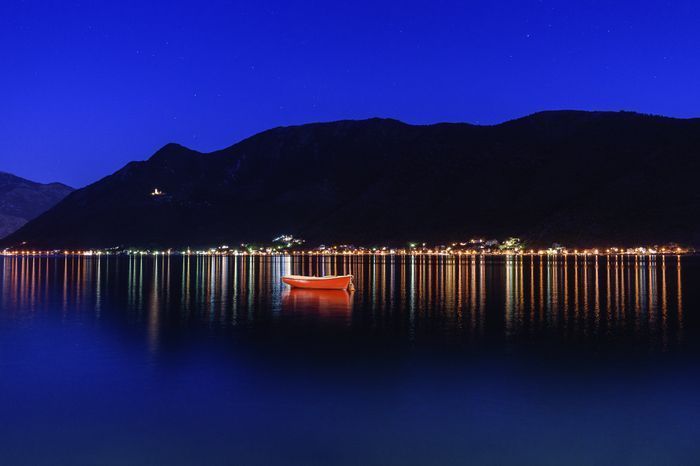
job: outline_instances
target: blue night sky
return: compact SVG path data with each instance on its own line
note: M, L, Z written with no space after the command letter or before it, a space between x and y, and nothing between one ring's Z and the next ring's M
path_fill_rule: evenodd
M680 117L700 116L700 1L462 1L390 2L357 0L342 2L246 1L92 2L7 0L0 3L0 91L0 170L43 182L58 181L81 187L118 169L128 161L144 159L170 140L203 151L216 150L269 127L348 118L393 117L411 123L454 121L490 124L546 109L630 110Z

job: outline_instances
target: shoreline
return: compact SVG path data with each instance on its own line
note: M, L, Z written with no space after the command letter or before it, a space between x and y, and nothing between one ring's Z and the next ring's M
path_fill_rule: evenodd
M0 251L0 256L14 257L21 256L63 257L68 256L72 257L79 256L83 257L98 256L182 256L251 257L255 256L264 257L385 257L389 256L412 257L564 257L571 256L575 257L656 256L670 256L695 255L696 251L692 248L659 249L639 247L637 248L616 248L568 249L559 250L547 249L520 251L488 251L435 249L417 250L394 249L318 250L285 251L247 250L152 250L148 249L140 250L135 249L117 250L21 250L17 251L7 250Z

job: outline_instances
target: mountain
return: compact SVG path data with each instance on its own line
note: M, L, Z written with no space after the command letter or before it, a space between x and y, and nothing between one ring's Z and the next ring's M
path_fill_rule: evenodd
M15 231L27 222L52 207L70 193L73 189L60 183L43 184L30 181L4 172L0 172L0 238L5 236Z
M196 246L269 241L278 234L290 233L311 243L403 244L407 241L443 242L479 236L495 237L520 236L534 244L548 245L555 241L576 246L668 242L700 244L700 191L697 187L700 170L700 119L676 119L625 112L547 111L492 126L448 123L418 126L387 119L319 123L270 129L217 152L204 154L170 143L145 161L130 163L115 173L66 197L63 201L1 242L4 247L24 243L39 248L135 246ZM164 195L149 195L157 187Z

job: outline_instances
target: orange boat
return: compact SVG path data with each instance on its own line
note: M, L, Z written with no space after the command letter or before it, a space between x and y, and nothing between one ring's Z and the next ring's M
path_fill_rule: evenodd
M353 290L352 280L353 276L351 275L333 276L315 277L311 276L289 275L282 277L282 282L294 288L314 289L337 290Z

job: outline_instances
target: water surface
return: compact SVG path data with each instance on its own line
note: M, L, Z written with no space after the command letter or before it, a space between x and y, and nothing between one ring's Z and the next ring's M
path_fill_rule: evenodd
M692 464L699 455L698 310L700 259L693 257L506 258L350 257L315 258L134 256L84 257L4 257L0 258L0 463L5 464L582 464ZM289 290L279 280L286 273L322 274L351 272L356 278L356 293Z

